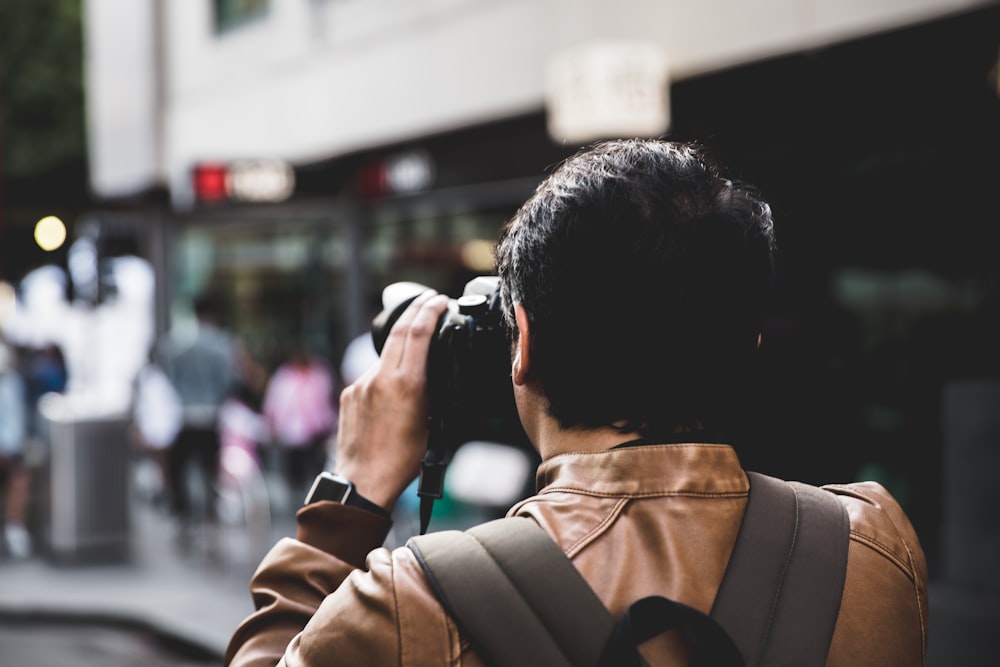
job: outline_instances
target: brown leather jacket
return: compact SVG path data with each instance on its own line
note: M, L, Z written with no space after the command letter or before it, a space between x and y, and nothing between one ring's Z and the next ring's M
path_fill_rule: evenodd
M619 616L631 602L649 595L663 595L709 613L742 519L749 485L734 450L724 445L673 444L623 448L599 453L559 455L541 464L537 474L539 493L511 509L511 514L531 516L556 540L612 612ZM250 584L258 611L244 621L231 640L227 665L285 665L289 667L331 665L481 666L482 662L461 637L435 597L410 549L379 549L390 523L364 511L325 502L300 510L298 539L282 539L265 558ZM927 637L926 563L916 534L898 504L876 483L827 486L838 495L850 515L851 531L846 583L827 666L922 666ZM678 639L667 634L644 645L643 653L652 666L685 664L684 649Z

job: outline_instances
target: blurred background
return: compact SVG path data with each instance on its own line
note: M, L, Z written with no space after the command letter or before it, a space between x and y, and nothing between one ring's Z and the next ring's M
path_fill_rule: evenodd
M1000 4L982 0L619 0L0 0L0 372L23 407L23 419L0 403L5 524L0 576L0 651L30 656L38 643L18 627L53 627L79 615L119 620L130 640L104 636L94 654L137 652L135 632L143 631L145 656L181 651L163 664L213 662L227 633L250 608L245 579L275 536L291 534L302 481L267 405L280 405L279 370L306 357L332 413L311 437L317 457L327 455L338 392L372 357L365 335L386 283L410 279L456 296L471 277L492 272L491 243L502 224L558 161L601 137L657 136L702 142L773 204L779 240L777 295L763 336L764 366L749 443L741 454L748 468L816 483L877 479L902 502L923 541L933 580L930 664L984 664L978 648L1000 620L1000 491L994 481L1000 465L1000 272L993 225L1000 223ZM212 405L218 462L181 467L194 512L181 518L170 502L172 444L191 423L177 358L204 332L195 304L207 301L235 359L234 378ZM484 447L476 454L504 464L511 479L488 500L455 487L438 509L438 528L477 521L532 487L529 456L511 458ZM413 528L400 515L395 540Z

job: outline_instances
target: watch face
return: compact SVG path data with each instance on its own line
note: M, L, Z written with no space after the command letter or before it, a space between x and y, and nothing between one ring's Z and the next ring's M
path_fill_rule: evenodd
M352 483L345 478L328 472L324 472L318 475L306 499L306 504L324 500L335 501L333 502L344 503L351 493L353 489Z

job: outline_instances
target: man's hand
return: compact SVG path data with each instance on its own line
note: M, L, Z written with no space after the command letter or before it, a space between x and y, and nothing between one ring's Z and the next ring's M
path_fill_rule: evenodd
M360 494L390 512L402 493L416 477L427 447L428 433L427 423L428 409L426 378L428 349L440 315L447 307L448 297L429 291L418 296L391 328L378 363L341 393L339 427L335 472L352 481Z

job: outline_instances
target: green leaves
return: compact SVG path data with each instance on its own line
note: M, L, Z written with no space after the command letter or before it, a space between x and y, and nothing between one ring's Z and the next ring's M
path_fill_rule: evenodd
M3 0L0 4L0 143L4 176L11 177L31 175L85 157L82 11L81 0Z

